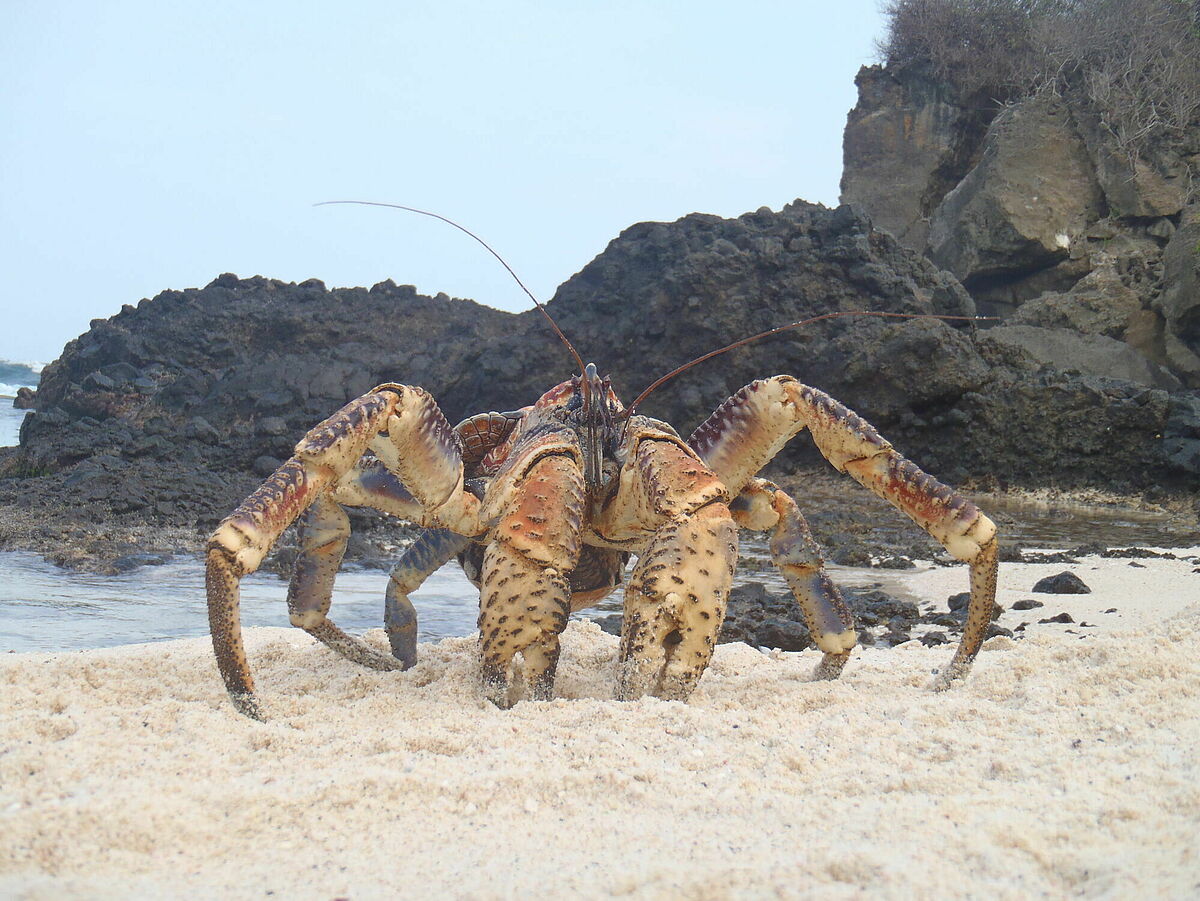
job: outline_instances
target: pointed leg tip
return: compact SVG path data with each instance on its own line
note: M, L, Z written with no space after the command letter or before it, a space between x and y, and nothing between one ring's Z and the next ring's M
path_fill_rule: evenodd
M484 694L485 698L494 706L500 710L509 710L514 706L508 697L507 691L497 695L485 689Z
M506 675L495 671L495 668L486 665L481 675L480 683L483 696L497 708L503 710L510 709L514 704L510 700L509 681Z
M695 683L682 683L676 684L665 682L655 694L658 699L664 701L677 701L681 703L687 703L691 696L695 688Z
M646 690L625 680L620 680L616 688L614 695L615 700L622 702L627 702L636 701L647 694Z
M385 629L392 655L400 664L397 668L403 670L411 668L417 662L417 630L416 621L405 623L399 626L389 626Z
M253 693L245 692L230 693L230 697L236 710L241 714L251 719L261 722L265 721L261 711L257 697Z
M413 667L417 661L417 655L415 647L398 648L394 643L392 646L392 655L394 659L390 663L389 669L405 671Z
M952 662L942 672L938 673L929 685L930 690L937 692L945 691L961 684L965 679L970 670L970 663L956 663Z
M380 654L376 660L363 662L363 665L369 668L384 672L403 671L410 669L416 662L415 652L410 658L398 658Z
M535 682L530 688L529 699L536 701L552 701L555 697L554 683L545 684L540 682Z
M646 696L654 694L662 678L662 664L648 666L640 665L640 661L630 657L619 664L615 699L622 702L636 701Z
M825 653L822 659L813 670L813 681L833 681L839 678L849 658L850 651L846 650L836 653Z

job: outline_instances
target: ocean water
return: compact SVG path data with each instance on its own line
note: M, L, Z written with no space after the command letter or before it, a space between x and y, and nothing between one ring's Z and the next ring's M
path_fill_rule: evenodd
M35 362L16 362L0 359L0 398L14 396L18 388L24 386L36 389L44 364Z
M20 426L25 416L29 411L13 409L11 398L0 396L0 447L14 446L18 444Z
M43 366L41 363L23 363L0 360L0 447L17 445L20 425L27 411L15 410L12 406L12 399L20 387L28 387L36 389Z
M64 651L208 635L204 564L200 559L180 558L165 564L147 566L122 575L102 576L63 570L28 552L0 552L0 651ZM433 575L413 598L419 614L418 635L421 642L471 633L476 627L479 594L456 565L448 565ZM349 568L338 574L330 619L352 633L382 627L387 571ZM289 626L286 604L287 582L271 573L256 573L241 580L241 617L244 626Z

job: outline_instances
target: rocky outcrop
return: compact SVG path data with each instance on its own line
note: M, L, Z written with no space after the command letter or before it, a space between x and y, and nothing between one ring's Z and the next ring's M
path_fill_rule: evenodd
M240 279L227 274L200 290L168 291L105 320L94 320L89 332L67 345L62 356L44 370L37 397L37 414L24 426L22 440L40 464L56 468L97 454L201 463L219 471L252 469L254 459L264 454L286 458L305 429L374 385L403 376L417 385L433 381L451 413L470 408L472 399L496 384L496 372L482 373L477 363L481 350L513 327L514 316L466 301L418 295L413 287L382 283L371 289L327 289L317 280L291 285L263 278Z
M43 372L35 414L25 419L19 449L0 452L0 503L50 510L69 505L72 520L111 518L208 528L279 464L309 428L371 385L398 380L428 387L452 421L479 410L519 408L573 372L572 362L537 311L513 314L387 282L368 289L327 289L318 281L295 284L225 275L201 290L169 291L94 324ZM1200 471L1200 430L1193 393L1173 392L1142 372L1106 370L1090 361L1090 345L1066 368L1030 336L1059 327L1042 322L980 332L963 323L852 317L825 321L748 346L692 369L651 396L643 409L690 433L726 396L754 378L786 371L824 389L868 417L902 450L934 474L953 482L1093 485L1129 490L1195 485ZM748 334L827 312L857 310L966 315L974 309L971 298L951 276L904 248L848 206L833 210L796 201L779 213L764 209L731 220L707 215L632 226L561 288L547 306L581 352L612 374L616 390L628 400L664 371ZM1120 344L1135 317L1120 305L1063 303L1045 316L1088 321L1097 341ZM795 440L777 460L783 470L820 462L809 441Z
M1185 205L1200 165L1200 124L1180 140L1143 143L1136 154L1103 124L1104 116L1069 81L999 109L992 103L992 117L981 135L980 122L945 110L968 108L951 84L938 84L911 64L903 68L871 67L859 72L859 103L849 116L845 138L843 200L860 206L880 226L962 279L982 313L998 316L1015 328L999 339L1020 347L1038 362L1064 370L1107 375L1152 387L1200 389L1200 305L1196 279L1200 227L1193 225L1199 214ZM915 127L915 122L941 122L935 142L945 157L950 147L974 146L974 154L957 153L960 168L930 166L928 146L935 132ZM896 140L896 122L914 123ZM912 223L928 221L925 233Z
M1163 353L1167 364L1182 375L1191 384L1200 384L1200 204L1193 204L1184 211L1181 224L1171 235L1163 254L1163 288L1156 301L1156 311L1160 313L1164 322Z
M374 384L397 380L429 387L451 420L482 410L519 408L574 371L570 358L535 310L515 315L443 296L429 298L387 282L368 289L327 290L318 281L290 285L262 278L221 277L202 290L170 291L95 323L43 373L37 409L21 436L24 452L38 467L58 469L97 454L188 462L217 471L262 471L286 455L307 428ZM612 374L618 391L628 399L664 371L740 336L808 316L846 308L966 315L973 311L970 299L952 278L895 245L847 208L835 211L797 202L779 214L765 209L733 220L694 214L675 223L645 223L631 227L560 290L548 307L582 352ZM946 324L844 320L777 337L696 370L650 398L645 409L689 431L735 389L758 376L789 370L863 402L867 392L886 394L897 411L912 392L911 373L879 366L873 336L901 342L964 341ZM918 399L962 393L964 375L953 365L940 365L922 378Z
M977 159L986 127L994 112L985 105L961 98L953 87L938 81L923 68L912 66L896 70L873 66L861 68L856 79L860 101L849 116L844 135L845 165L841 182L842 202L868 209L876 225L892 233L903 246L922 252L928 236L930 216L942 197L962 179Z
M13 407L16 409L26 410L33 409L35 405L36 392L27 386L22 386L17 389L13 402Z
M1082 140L1063 101L1047 95L1007 109L992 122L984 141L984 151L978 163L942 200L931 217L927 253L935 263L947 269L968 286L985 277L1017 274L1045 269L1068 259L1089 223L1100 218L1103 199Z

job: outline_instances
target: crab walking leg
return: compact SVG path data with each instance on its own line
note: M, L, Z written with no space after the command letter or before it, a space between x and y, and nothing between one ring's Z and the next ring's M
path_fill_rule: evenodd
M769 546L773 561L780 570L797 600L815 644L826 653L814 672L817 679L833 679L839 676L857 640L857 631L853 617L836 586L825 571L821 551L794 499L769 481L755 478L750 481L730 506L735 521L739 526L759 531L774 530Z
M902 511L944 546L957 559L970 565L970 597L963 637L950 664L934 683L934 689L943 690L966 675L984 640L995 601L998 567L998 550L995 524L967 499L923 471L892 448L875 429L851 411L822 392L793 381L786 385L821 452L833 465Z
M807 426L819 450L831 464L898 508L939 542L956 558L970 566L970 598L964 636L949 667L935 680L934 689L945 689L966 674L985 637L995 597L998 558L995 526L975 505L904 458L869 423L823 392L785 375L751 383L732 396L693 434L689 442L711 468L724 478L731 490L738 490L798 432Z
M404 670L416 662L417 615L408 595L420 587L427 577L467 545L471 539L445 529L426 529L405 551L391 573L385 597L384 619L393 657L401 661ZM379 459L364 458L358 462L351 473L344 476L330 493L343 506L367 507L419 524L437 522L437 517L427 512L402 483Z
M346 633L328 619L334 580L344 554L350 533L349 519L345 511L326 494L318 498L303 516L300 540L300 550L289 587L287 602L292 625L300 628L351 661L375 670L393 670L404 668L399 661L374 649L360 639Z
M239 583L242 576L255 570L273 542L334 477L328 468L307 469L302 461L292 457L271 476L220 525L210 540L207 554L206 581L210 629L219 671L236 709L249 717L261 719L241 632Z
M727 506L718 501L672 519L659 528L641 556L626 589L621 643L618 698L631 701L649 693L668 700L687 700L710 662L725 612L737 554L737 531Z
M206 580L210 625L219 671L237 710L251 717L260 717L241 632L238 583L243 576L255 571L279 535L333 483L353 470L368 446L392 460L391 468L402 481L421 479L422 491L414 499L427 516L454 522L458 527L479 532L478 499L463 491L462 465L450 427L430 396L422 390L399 385L385 385L353 401L309 432L297 445L293 456L218 526L208 542ZM312 604L318 593L312 588L305 603Z
M507 706L511 665L515 654L522 653L532 698L551 699L559 653L559 636L565 627L570 607L570 587L567 576L574 569L581 551L580 534L585 494L581 463L575 447L562 447L537 458L513 480L483 563L479 624L481 647L481 681L485 696L499 707Z
M391 572L385 598L384 622L393 656L407 669L416 663L417 615L409 595L423 584L425 580L466 547L472 539L444 529L430 529L422 532L406 550Z

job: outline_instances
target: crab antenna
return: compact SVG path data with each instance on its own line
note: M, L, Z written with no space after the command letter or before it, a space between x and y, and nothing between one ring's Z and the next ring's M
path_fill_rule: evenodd
M578 365L581 377L584 373L585 365L580 355L543 305L526 286L500 254L479 236L459 223L437 213L399 204L374 201L352 200L338 200L315 203L314 206L331 205L364 205L403 210L437 219L463 232L482 246L502 265L548 321L556 334L566 346Z
M943 320L980 321L994 320L999 317L977 316L963 316L928 314L912 314L877 311L838 311L820 315L776 327L742 339L718 349L711 351L680 366L659 378L644 390L626 409L622 415L627 418L632 416L637 407L654 391L663 384L690 368L711 358L756 341L789 330L824 320L848 316L858 316L915 319L929 318Z

